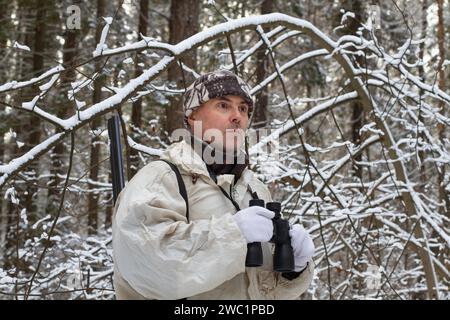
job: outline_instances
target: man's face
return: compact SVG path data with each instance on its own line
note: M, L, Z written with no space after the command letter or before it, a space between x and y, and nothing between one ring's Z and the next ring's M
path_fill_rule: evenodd
M188 123L194 132L194 135L203 140L209 142L217 148L223 148L228 151L235 150L241 147L244 140L245 132L247 128L249 119L248 116L249 106L241 97L228 95L223 97L211 99L192 112L188 119ZM199 128L197 121L201 121L201 131Z

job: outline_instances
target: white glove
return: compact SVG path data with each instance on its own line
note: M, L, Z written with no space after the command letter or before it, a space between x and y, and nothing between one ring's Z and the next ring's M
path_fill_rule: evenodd
M239 211L233 216L241 232L247 240L247 243L258 242L268 242L272 238L273 234L273 223L271 219L274 217L274 212L271 211L263 207L256 206L252 206Z
M289 231L291 239L291 244L293 248L295 267L294 271L297 272L302 271L306 266L308 262L314 254L315 250L314 244L308 232L299 224L294 224Z

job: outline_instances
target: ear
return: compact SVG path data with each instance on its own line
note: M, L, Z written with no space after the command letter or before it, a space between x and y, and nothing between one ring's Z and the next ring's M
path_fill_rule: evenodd
M187 120L190 127L192 128L194 124L195 118L196 120L195 115L195 111L194 111L188 116Z

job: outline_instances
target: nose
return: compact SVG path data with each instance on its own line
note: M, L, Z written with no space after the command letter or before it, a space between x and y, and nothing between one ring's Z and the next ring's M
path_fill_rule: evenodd
M234 124L238 124L240 126L242 118L242 114L240 113L239 108L238 106L233 106L232 111L230 117L230 122Z

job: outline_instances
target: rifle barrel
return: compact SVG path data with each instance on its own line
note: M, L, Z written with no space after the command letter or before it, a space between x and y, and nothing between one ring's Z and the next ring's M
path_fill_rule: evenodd
M122 147L120 137L120 120L119 115L115 112L114 116L108 119L108 133L110 141L110 158L112 177L112 184L114 204L115 204L118 196L121 191L125 185L123 170Z

